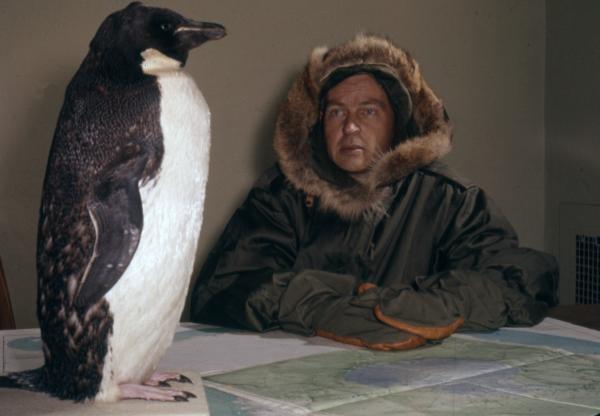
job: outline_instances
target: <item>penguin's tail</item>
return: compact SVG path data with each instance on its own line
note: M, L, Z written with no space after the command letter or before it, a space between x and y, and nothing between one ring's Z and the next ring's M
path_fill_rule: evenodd
M40 391L42 384L42 367L36 369L19 372L10 373L4 376L0 376L0 388L11 388L28 390L33 391Z

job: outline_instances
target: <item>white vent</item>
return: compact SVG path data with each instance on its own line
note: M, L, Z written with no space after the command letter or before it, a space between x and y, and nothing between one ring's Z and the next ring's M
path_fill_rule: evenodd
M559 260L560 266L559 289L559 300L562 305L600 303L600 206L596 205L570 204L560 204L560 243Z

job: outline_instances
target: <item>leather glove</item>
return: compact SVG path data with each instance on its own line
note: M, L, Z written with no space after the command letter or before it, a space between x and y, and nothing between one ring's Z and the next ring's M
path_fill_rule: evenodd
M441 340L451 335L464 323L464 319L450 303L445 298L434 293L415 291L410 285L400 289L380 288L371 283L362 283L358 289L359 296L365 296L369 293L377 299L377 303L374 307L374 314L378 320L392 327L418 336L428 340Z
M280 326L285 330L307 336L316 335L328 338L343 343L385 351L410 349L426 344L426 339L420 336L385 324L375 317L374 310L379 299L376 293L372 292L356 295L355 290L359 282L354 276L307 269L293 277L289 283L280 300L279 317Z

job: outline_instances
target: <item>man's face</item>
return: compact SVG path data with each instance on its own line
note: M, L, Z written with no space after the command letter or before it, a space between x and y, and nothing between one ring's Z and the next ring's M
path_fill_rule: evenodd
M391 147L394 128L394 113L386 93L370 74L359 74L347 78L338 84L327 93L323 115L324 129L327 151L333 162L340 168L350 173L362 173L368 170L372 162Z

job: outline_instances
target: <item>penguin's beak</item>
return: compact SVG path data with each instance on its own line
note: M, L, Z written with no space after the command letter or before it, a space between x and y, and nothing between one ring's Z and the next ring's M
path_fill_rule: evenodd
M223 38L226 34L226 30L221 24L206 22L198 22L191 20L187 20L186 22L178 27L175 32L179 45L189 50L199 46L205 42L211 40L217 40Z

